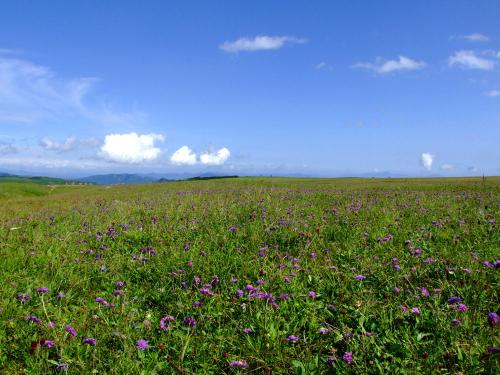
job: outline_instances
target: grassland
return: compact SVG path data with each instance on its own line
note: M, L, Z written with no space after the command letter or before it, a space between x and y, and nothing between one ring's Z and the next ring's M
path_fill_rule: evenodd
M48 186L16 183L0 184L0 372L7 374L72 373L195 374L250 373L263 374L382 373L386 374L421 373L499 373L499 262L500 178L471 179L316 179L240 178L236 179L115 186Z

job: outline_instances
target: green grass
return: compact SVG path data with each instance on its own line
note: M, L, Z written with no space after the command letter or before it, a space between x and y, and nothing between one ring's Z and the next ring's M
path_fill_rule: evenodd
M152 373L213 374L247 372L268 374L386 373L499 373L499 357L487 349L498 346L498 327L488 325L488 312L499 313L498 270L487 265L499 259L499 216L500 178L488 177L484 183L481 179L320 179L242 178L141 185L48 187L31 184L0 184L1 207L0 214L0 368L5 373L55 373L57 364L68 364L68 373ZM168 314L176 318L168 333L159 328L160 319ZM453 296L461 297L468 310L461 312L447 300ZM117 281L124 281L123 296L114 296ZM136 348L138 339L148 340L149 348L143 351ZM184 326L185 317L193 317L197 323L195 329ZM236 360L246 361L248 368L229 367ZM29 302L18 302L18 293L29 293ZM95 347L81 343L89 336L98 342ZM352 352L353 362L349 365L342 358L346 352ZM78 334L74 338L63 328L70 324ZM25 320L30 314L40 318L40 325ZM211 295L201 294L205 284L212 284ZM99 297L114 305L106 307L94 301ZM253 295L244 289L248 284L259 288ZM291 334L301 338L296 342L286 341ZM47 294L37 293L39 287L50 288ZM47 339L55 343L50 349L43 344ZM451 325L452 318L461 320L458 326ZM356 275L365 275L364 281L355 280ZM244 290L243 297L236 296L237 290ZM243 328L251 328L253 333L245 334Z

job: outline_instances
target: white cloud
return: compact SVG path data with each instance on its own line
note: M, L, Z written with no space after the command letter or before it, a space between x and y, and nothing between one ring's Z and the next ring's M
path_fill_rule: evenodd
M415 60L404 56L398 56L398 60L386 60L380 57L376 57L375 63L358 63L352 66L355 68L361 68L371 70L379 74L385 74L398 71L408 71L424 69L428 65L424 62Z
M226 148L224 147L215 152L207 152L200 155L200 160L202 164L209 165L220 165L224 164L226 160L230 157L230 151Z
M433 155L429 153L422 153L421 155L420 162L423 167L427 170L430 171L432 167L433 162L435 155Z
M155 146L155 141L162 142L166 139L162 134L149 134L139 135L134 132L126 134L112 134L106 135L104 142L101 148L101 155L112 161L124 163L137 163L154 160L159 156L161 150Z
M180 165L195 165L197 162L197 155L187 146L183 146L173 153L170 159L173 164Z
M67 138L64 142L60 142L52 140L47 137L45 137L40 140L40 146L41 146L45 149L51 151L62 152L69 151L73 149L77 146L77 140L75 137L71 137Z
M450 67L457 66L462 68L471 69L487 70L491 70L495 67L495 62L491 60L486 59L477 55L474 51L468 50L457 51L456 53L448 58L448 64Z
M0 155L14 154L18 152L19 151L17 147L16 147L11 143L1 142L0 140Z
M286 44L300 44L308 42L303 38L299 38L288 36L269 36L261 35L253 38L244 37L233 41L226 41L218 47L226 52L235 53L242 51L248 51L271 50L282 48Z
M441 165L441 169L445 171L454 169L454 166L450 164L445 164L447 163Z
M64 79L59 77L49 68L18 57L12 52L8 53L4 50L0 50L0 122L32 122L42 119L60 119L64 117L73 117L78 116L104 123L127 123L143 121L145 115L139 111L123 112L116 112L108 103L93 99L98 104L88 105L87 100L98 79L94 77L87 77L71 79Z
M333 70L333 67L325 62L319 62L315 67L316 70L330 71Z
M486 95L490 97L499 97L500 95L500 91L498 90L491 90L486 93Z
M483 34L477 33L471 33L473 34L465 35L464 34L463 39L465 39L471 42L486 42L490 40L491 39L487 36Z

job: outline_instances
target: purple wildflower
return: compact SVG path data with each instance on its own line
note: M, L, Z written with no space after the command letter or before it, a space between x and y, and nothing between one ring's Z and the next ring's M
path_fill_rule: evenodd
M116 285L116 287L121 289L121 288L125 287L123 286L125 285L123 281L117 281L115 285Z
M41 324L41 320L37 317L33 315L29 315L26 319L28 321L34 322L34 323L38 325Z
M457 310L460 312L466 312L468 310L468 306L462 303L460 303L459 305L458 303Z
M247 327L243 329L243 333L248 334L253 333L253 329L249 327Z
M242 297L244 293L244 291L242 290L237 290L235 293L236 296L238 297Z
M317 296L317 295L315 291L309 291L308 293L308 297L313 298L311 299L315 299Z
M46 340L45 340L42 345L48 348L50 348L54 346L55 346L55 342L54 341Z
M289 336L285 339L289 342L295 342L300 340L300 338L299 337L294 335L291 335Z
M237 283L239 281L238 278L232 277L231 276L230 282L233 283Z
M230 225L229 230L234 233L235 232L236 232L238 228L235 226L231 226Z
M137 339L137 344L136 348L140 350L144 350L148 348L149 346L148 341L144 339L139 339L138 341Z
M420 315L421 314L421 310L417 307L415 307L411 309L411 312L416 315Z
M361 281L367 278L365 276L360 274L360 275L355 276L355 279L359 281Z
M76 330L71 326L66 324L65 329L70 335L74 337L77 336Z
M163 331L168 332L171 328L172 330L172 324L170 324L166 325L166 322L171 322L175 321L175 318L173 316L167 315L168 316L164 316L160 321L160 327Z
M343 356L343 360L348 364L351 365L353 361L353 353L351 352L345 352Z
M499 322L500 320L499 315L494 312L489 312L488 314L488 318L489 324L491 327L495 327Z
M448 302L449 304L453 304L457 303L462 302L462 298L454 296L448 299Z
M50 290L46 287L41 287L37 289L37 293L38 292L42 294L46 293Z
M423 287L420 290L421 294L426 297L429 297L430 295L430 294L427 288Z
M196 302L193 302L192 307L198 308L199 307L203 306L202 302L198 301L194 301Z
M451 323L453 326L457 326L461 325L461 321L457 319L453 319L452 318Z
M22 293L18 293L18 297L17 298L20 303L26 303L30 301L30 295L28 293L24 294Z
M325 335L329 333L329 330L327 328L323 327L322 327L320 328L319 328L318 332L323 335Z
M197 323L195 319L192 317L186 317L184 321L184 325L191 328L195 328Z
M69 365L65 363L61 363L57 364L55 368L57 372L66 372L68 369Z
M61 292L59 293L55 296L56 298L61 299L65 298L65 294Z
M244 360L236 360L234 361L230 361L229 364L230 367L237 367L244 368L248 367L248 363Z
M83 344L87 344L91 346L96 346L96 340L94 338L90 337L83 339Z

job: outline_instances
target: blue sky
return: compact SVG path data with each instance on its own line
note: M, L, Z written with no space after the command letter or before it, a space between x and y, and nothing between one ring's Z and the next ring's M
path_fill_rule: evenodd
M500 174L500 2L496 1L257 1L247 2L225 1L127 1L37 2L3 0L0 15L0 169L61 176L116 172L166 173L207 172L246 174L301 174L323 176L361 175L380 172L415 176Z

